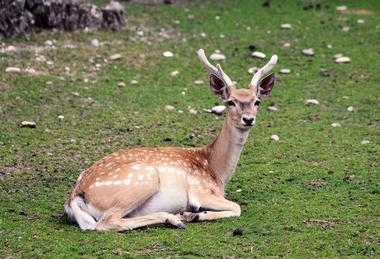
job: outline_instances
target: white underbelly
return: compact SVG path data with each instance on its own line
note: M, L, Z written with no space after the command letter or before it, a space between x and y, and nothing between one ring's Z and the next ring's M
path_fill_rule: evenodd
M146 215L157 212L166 212L174 214L181 212L186 210L188 203L188 198L186 193L183 188L177 188L173 186L161 190L155 194L142 205L138 209L132 213L132 216L139 216Z

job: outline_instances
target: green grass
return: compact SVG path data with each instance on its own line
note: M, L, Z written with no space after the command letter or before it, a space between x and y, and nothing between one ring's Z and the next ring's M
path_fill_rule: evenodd
M196 257L242 257L287 256L304 257L379 256L380 220L380 120L380 41L380 1L322 1L321 10L302 10L307 1L272 1L270 8L261 7L261 1L193 1L186 6L162 5L126 5L128 24L124 31L117 33L105 31L89 33L70 33L34 36L7 40L4 44L22 47L43 44L46 39L55 39L57 48L39 53L55 63L53 69L36 61L34 52L26 51L0 54L0 246L0 257L73 257L85 256L164 257L173 256ZM222 64L223 68L240 87L246 86L251 78L246 69L252 66L262 66L265 61L252 59L248 47L252 44L269 56L274 53L280 56L276 69L291 68L291 75L277 75L277 85L269 98L263 102L257 122L244 149L236 172L226 191L227 198L241 204L242 217L190 224L185 231L163 226L156 226L123 233L110 232L104 233L81 231L76 225L68 225L61 216L65 199L80 172L105 155L118 150L139 146L200 146L211 142L222 125L222 119L201 111L218 103L207 85L197 86L192 83L197 79L207 80L207 74L195 54L197 49L204 48L209 55L217 48L228 57ZM7 66L32 67L47 74L42 76L12 75L4 73ZM370 15L344 14L335 11L335 7L343 4L354 10L363 9L372 11ZM332 55L342 53L353 60L348 64L335 65ZM130 40L136 36L136 28L143 28L149 44ZM115 53L123 54L122 60L106 63L102 60ZM19 127L22 120L32 120L38 124L34 129ZM93 38L110 43L94 49L88 43ZM303 48L314 48L316 57L306 57L300 54ZM305 106L304 100L314 97L322 103L318 106ZM90 58L103 65L100 71L92 72ZM172 51L176 57L169 59L161 56L166 49ZM276 112L269 112L266 107L273 102L280 109ZM292 30L280 30L280 23L292 23ZM280 142L272 142L268 139L273 134L280 135ZM166 104L175 105L176 111L164 112ZM319 69L327 69L331 77L321 77ZM232 231L238 228L243 231L243 236L232 236ZM63 49L64 42L77 45L75 49ZM189 105L200 111L195 115L188 114ZM318 187L311 184L312 180L321 180L325 185ZM169 38L163 38L159 32L164 27ZM350 32L341 32L341 26L350 26ZM341 128L331 128L332 122L340 122ZM169 75L174 69L180 72L176 78ZM347 112L347 106L355 106L356 112ZM284 42L291 42L291 48L282 48ZM128 85L123 88L116 85L122 80ZM65 115L64 121L58 122L57 115ZM69 67L73 75L67 75L64 66ZM360 144L365 138L372 143L366 145ZM358 24L356 19L365 19L365 24ZM129 84L131 80L138 80L138 85ZM209 134L208 127L217 130ZM195 15L193 20L188 19L189 14ZM183 88L187 88L186 95L182 95ZM196 138L188 138L192 132ZM207 37L199 36L203 31Z

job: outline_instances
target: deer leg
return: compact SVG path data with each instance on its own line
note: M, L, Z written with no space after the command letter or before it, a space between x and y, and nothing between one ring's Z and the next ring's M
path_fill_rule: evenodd
M240 206L236 203L228 200L223 197L220 197L213 195L209 196L202 197L198 198L199 206L198 212L184 212L181 216L183 220L194 222L198 221L215 220L220 218L231 217L239 217L241 213Z
M129 230L155 224L160 224L165 223L170 224L178 228L187 228L182 222L179 217L169 213L163 212L152 213L152 214L142 216L127 218L122 217L124 210L112 210L104 215L97 223L95 229L100 231L109 230L113 230L122 231Z

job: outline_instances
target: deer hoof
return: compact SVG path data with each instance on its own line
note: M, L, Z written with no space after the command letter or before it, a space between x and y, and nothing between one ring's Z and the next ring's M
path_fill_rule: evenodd
M185 224L181 223L176 225L175 226L179 229L186 229L187 227Z
M199 214L197 213L191 213L189 216L189 221L191 222L195 222L199 221Z

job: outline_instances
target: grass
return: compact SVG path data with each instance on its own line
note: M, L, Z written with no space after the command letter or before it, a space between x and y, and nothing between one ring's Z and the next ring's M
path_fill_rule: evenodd
M308 1L272 1L270 8L262 7L260 1L194 1L185 6L165 5L126 5L128 23L124 31L118 33L106 32L49 34L6 40L4 44L25 48L31 45L43 46L46 39L54 39L56 48L39 52L55 64L49 68L45 62L37 62L35 53L26 49L0 54L0 233L0 257L148 257L244 257L287 256L300 257L379 256L380 208L380 144L379 44L380 1L321 1L321 9L302 10ZM250 44L268 55L276 53L280 57L276 72L281 68L291 68L292 74L277 76L277 85L272 94L262 105L257 122L244 149L235 174L226 191L226 197L242 205L242 217L190 224L184 231L164 226L156 226L123 233L82 232L77 226L67 224L61 216L65 199L80 172L105 155L118 150L139 146L201 146L213 140L222 125L222 118L202 112L202 108L209 108L218 103L206 84L199 86L192 84L197 78L207 82L207 73L196 57L196 50L202 47L209 54L217 48L228 58L222 62L224 69L240 87L246 86L251 78L246 69L252 66L262 66L265 61L251 58ZM4 73L7 66L30 67L47 74L38 76ZM345 3L350 10L370 10L371 14L339 13L334 8ZM335 64L332 55L342 53L353 60L348 64ZM19 127L22 120L36 121L37 125L34 129ZM95 37L106 44L96 49L90 46L89 41ZM302 56L301 49L313 47L315 51L315 57ZM103 62L113 53L122 53L122 60ZM318 99L322 105L305 105L305 99ZM163 58L162 53L168 49L176 55L172 58ZM280 29L281 22L293 24L291 30ZM273 133L280 136L280 142L272 142L268 139ZM271 113L266 107L273 103L280 109ZM234 229L242 229L243 236L232 236ZM199 111L194 116L188 112L188 105ZM174 105L175 111L165 112L166 104ZM137 30L143 30L145 39L135 35ZM63 48L64 43L76 45L75 49ZM97 72L92 69L97 62L103 66ZM328 71L329 77L320 75L321 68ZM180 71L177 77L169 75L174 69ZM353 106L357 112L347 112L347 106ZM350 26L349 32L342 32L342 26ZM338 129L330 126L335 122L342 124ZM126 82L126 87L117 87L119 81ZM365 24L358 24L356 19L365 19ZM58 122L57 115L64 115L64 120ZM282 47L285 42L291 43L291 48ZM369 140L370 144L362 145L361 140ZM131 84L130 80L138 80L138 85Z

